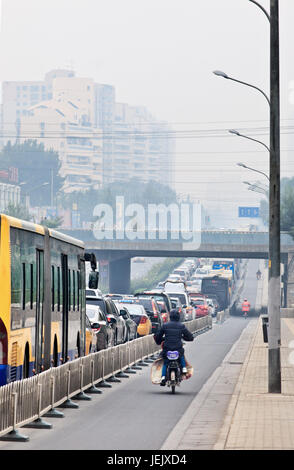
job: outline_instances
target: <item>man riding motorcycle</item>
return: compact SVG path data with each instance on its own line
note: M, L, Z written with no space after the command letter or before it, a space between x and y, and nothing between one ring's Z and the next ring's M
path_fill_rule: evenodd
M193 334L186 328L184 324L180 322L180 313L175 309L170 310L170 321L162 326L158 332L154 336L155 343L159 345L164 341L162 353L162 356L164 360L164 364L162 370L162 376L160 385L164 386L166 383L166 373L168 364L167 353L169 351L178 351L180 356L179 358L183 374L187 373L186 364L184 354L184 349L182 343L182 338L186 341L193 341L194 339Z

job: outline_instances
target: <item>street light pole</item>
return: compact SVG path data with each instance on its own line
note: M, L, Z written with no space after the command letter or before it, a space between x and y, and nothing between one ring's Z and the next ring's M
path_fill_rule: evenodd
M258 143L264 146L270 154L270 150L268 146L263 142L253 138L240 133L238 131L231 129L228 132L235 135L242 137L247 139Z
M279 64L279 0L270 0L270 89L271 87L270 96L271 105L270 114L270 193L269 226L269 281L268 314L269 318L268 339L268 389L269 393L281 393L281 362L280 355L281 337L280 314L280 95Z
M237 166L244 167L242 168L248 169L263 175L264 176L269 180L269 178L267 174L259 170L249 167L242 163L237 163Z

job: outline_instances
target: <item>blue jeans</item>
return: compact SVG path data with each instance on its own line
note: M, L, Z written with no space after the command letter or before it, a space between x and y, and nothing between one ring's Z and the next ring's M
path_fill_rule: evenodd
M162 369L162 376L166 376L167 367L170 361L167 359L165 359L164 362ZM185 354L181 355L179 359L180 360L181 368L186 367L186 364L184 355Z

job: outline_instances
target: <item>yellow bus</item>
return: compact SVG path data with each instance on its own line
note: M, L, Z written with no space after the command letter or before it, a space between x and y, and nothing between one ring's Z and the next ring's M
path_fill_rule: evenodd
M39 225L0 214L0 385L31 376L47 369L88 353L86 348L85 269L85 256L83 243L66 235Z

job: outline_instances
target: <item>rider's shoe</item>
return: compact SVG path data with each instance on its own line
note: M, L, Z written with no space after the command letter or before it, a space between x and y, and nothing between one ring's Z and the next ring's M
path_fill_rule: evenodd
M160 384L161 386L165 386L166 384L165 376L162 376Z
M187 373L187 368L185 367L182 368L182 373L185 374Z

